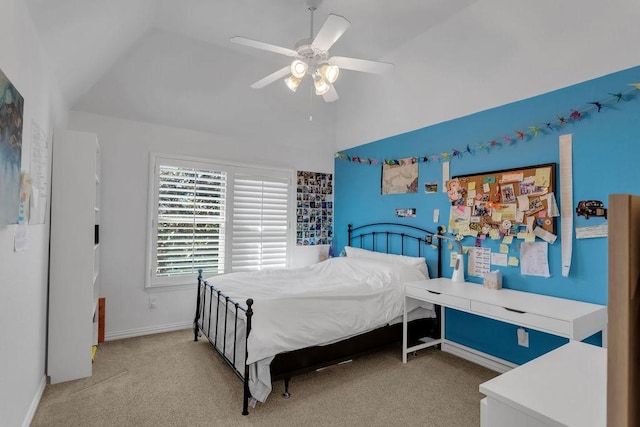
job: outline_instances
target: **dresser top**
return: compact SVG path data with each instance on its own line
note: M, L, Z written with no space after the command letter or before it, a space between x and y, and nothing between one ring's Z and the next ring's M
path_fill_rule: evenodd
M480 392L490 397L551 425L586 426L606 426L606 392L607 349L575 341L571 342L480 385Z

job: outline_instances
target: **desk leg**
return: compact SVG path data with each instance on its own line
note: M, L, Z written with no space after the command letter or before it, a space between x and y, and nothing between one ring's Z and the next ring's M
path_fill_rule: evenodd
M407 299L405 295L404 299L403 322L403 331L402 354L402 361L405 365L407 362L407 335L408 331L407 322Z
M441 312L441 335L440 339L441 345L440 349L442 350L442 344L444 343L445 337L445 312L446 310L444 306L440 306Z

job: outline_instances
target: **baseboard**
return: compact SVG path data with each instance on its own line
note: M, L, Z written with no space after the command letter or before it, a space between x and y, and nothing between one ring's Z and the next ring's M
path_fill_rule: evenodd
M518 366L518 365L496 357L457 343L448 341L442 344L442 351L447 352L497 372L502 373L506 372Z
M32 421L39 404L47 383L47 378L44 374L32 401L29 407L28 411L22 424L23 427L29 427Z
M105 333L105 341L136 337L153 334L173 331L191 328L194 324L191 320L186 322L182 322L166 325L161 325L149 327L132 329Z

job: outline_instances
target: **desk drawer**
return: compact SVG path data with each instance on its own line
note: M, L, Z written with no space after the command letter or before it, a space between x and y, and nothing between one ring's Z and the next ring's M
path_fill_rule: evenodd
M462 310L469 311L470 309L470 300L460 297L444 294L446 293L440 293L422 288L407 286L405 290L407 296L424 301L431 302L435 304L442 305L447 307L458 308Z
M502 306L484 303L476 301L471 301L471 312L479 314L488 317L527 327L545 332L549 332L559 336L570 337L571 327L570 322L544 316L533 313L511 310Z

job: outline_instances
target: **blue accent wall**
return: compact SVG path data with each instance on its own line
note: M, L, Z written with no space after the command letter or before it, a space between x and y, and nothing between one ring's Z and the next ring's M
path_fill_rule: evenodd
M607 105L599 112L591 110L575 123L569 123L554 131L541 132L535 137L486 151L479 151L450 160L451 176L485 172L548 163L559 163L559 135L573 134L573 197L574 227L603 224L605 219L577 217L574 209L579 200L600 200L607 206L609 193L640 193L640 91L636 90L620 102ZM628 84L640 82L640 66L531 98L352 148L342 152L350 156L380 159L397 159L465 149L468 143L471 147L508 135L517 139L515 131L528 131L530 126L539 126L560 116L568 117L572 109L582 110L589 102L609 99L611 93L626 92L634 88ZM435 230L438 225L447 225L450 203L442 188L442 162L419 163L419 193L409 194L381 195L381 165L368 165L335 159L335 247L338 252L347 244L347 224L359 225L378 221L401 222ZM574 234L572 263L569 277L561 277L561 237L549 249L550 278L522 276L519 267L491 267L503 272L503 287L599 304L607 304L607 238L576 239ZM564 339L530 330L529 348L518 347L515 326L447 309L447 338L459 343L515 363L523 363L565 343ZM417 208L417 216L412 218L395 218L395 208ZM438 194L425 194L423 185L428 182L438 182ZM443 277L452 274L448 261L449 250L445 244ZM560 207L560 175L558 166L556 181L556 196ZM514 239L509 255L518 256L518 239ZM487 240L482 243L496 251L500 241ZM433 222L433 209L440 209L440 218L437 224ZM462 244L473 247L475 239L466 237ZM600 343L600 333L587 341ZM467 276L468 281L481 283L481 279ZM429 262L430 271L435 272L435 260ZM562 224L558 217L558 234Z

